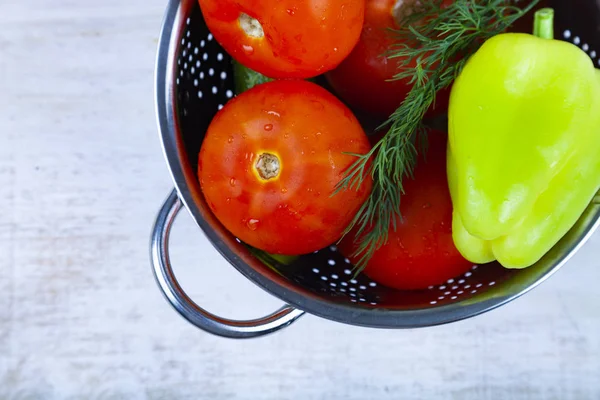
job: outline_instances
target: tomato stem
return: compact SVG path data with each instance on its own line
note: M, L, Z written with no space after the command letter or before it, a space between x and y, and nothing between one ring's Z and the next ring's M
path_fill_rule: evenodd
M419 9L420 3L416 0L397 0L394 5L392 12L393 17L395 22L397 26L400 26L401 22L405 20L408 17Z
M278 157L270 153L264 153L259 156L256 162L255 167L261 179L267 180L275 178L279 175L280 171L280 161Z
M255 38L260 38L264 37L264 31L262 26L260 22L256 19L252 17L245 13L241 13L238 19L240 26L245 33L249 36Z
M544 8L539 10L535 13L534 24L534 29L533 34L538 37L544 39L554 39L554 10L551 8Z

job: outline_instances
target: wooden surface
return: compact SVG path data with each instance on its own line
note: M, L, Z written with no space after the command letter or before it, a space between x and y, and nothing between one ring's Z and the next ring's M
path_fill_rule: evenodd
M600 399L600 236L596 235L568 265L546 283L520 300L483 316L447 326L411 331L382 331L349 327L308 316L282 332L259 340L237 342L216 338L192 328L169 307L155 285L149 266L148 238L155 213L171 186L157 136L153 103L153 64L164 1L0 0L0 399L449 399L472 400L501 399ZM242 278L217 254L185 214L174 227L173 260L183 284L197 302L228 317L256 317L278 306L278 302Z

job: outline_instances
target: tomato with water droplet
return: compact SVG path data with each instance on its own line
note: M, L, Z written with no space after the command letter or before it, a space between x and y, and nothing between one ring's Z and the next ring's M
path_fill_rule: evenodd
M386 56L392 46L398 42L391 30L400 28L398 22L403 15L412 13L418 1L413 0L366 0L365 21L359 42L347 58L333 70L326 74L328 81L338 95L353 108L375 115L381 118L387 118L399 107L412 87L409 79L399 80L391 80L400 71L400 67L406 60L398 58L393 59ZM437 94L435 107L431 108L429 115L447 112L450 90L444 90ZM444 0L444 5L451 4L452 0ZM407 66L412 68L416 66L414 62ZM415 45L410 43L403 43L411 46Z
M323 88L313 83L301 80L280 80L258 85L229 101L215 116L208 129L200 151L198 173L203 193L214 215L234 235L247 244L273 254L297 255L310 253L328 246L338 240L370 193L371 181L367 180L359 190L343 190L333 196L337 185L347 169L356 159L348 153L366 154L371 148L369 141L357 119L340 100ZM312 140L311 132L319 132L318 140ZM314 107L315 101L323 106ZM228 139L233 136L234 140L231 144Z
M429 140L429 147L424 157L420 156L414 172L414 179L404 178L404 194L401 199L401 210L403 219L397 218L397 230L390 229L388 242L375 252L364 271L366 275L382 285L401 290L409 290L424 289L432 285L437 285L468 271L473 265L463 258L454 245L451 228L452 216L452 205L446 175L446 152L447 134L437 131L431 131L428 136ZM356 263L357 258L351 256L356 249L354 242L355 236L351 233L341 242L339 247L343 254Z
M198 0L207 26L216 39L231 56L244 66L272 78L308 78L317 76L336 67L352 50L358 41L364 21L365 0L328 0L308 1L286 0Z

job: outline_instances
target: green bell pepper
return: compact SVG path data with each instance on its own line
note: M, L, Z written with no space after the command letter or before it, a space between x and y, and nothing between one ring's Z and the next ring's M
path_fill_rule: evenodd
M448 178L454 210L453 221L453 237L458 250L472 263L485 263L497 260L506 268L525 268L537 262L571 229L600 189L600 73L586 53L570 43L553 39L553 9L544 9L536 12L534 35L509 33L497 35L489 40L470 58L453 86L449 108Z

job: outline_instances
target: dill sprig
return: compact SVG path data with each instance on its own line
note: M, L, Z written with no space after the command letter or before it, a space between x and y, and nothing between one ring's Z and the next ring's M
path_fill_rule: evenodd
M345 235L353 230L357 247L355 252L357 273L363 269L376 250L387 242L390 227L396 231L398 220L402 221L401 208L401 197L404 193L403 180L406 176L412 179L419 148L426 144L427 129L423 122L426 112L435 101L436 92L449 87L462 70L469 57L476 52L487 39L504 32L516 21L533 9L540 0L530 0L525 7L519 7L519 1L495 0L457 0L445 8L440 0L421 0L419 9L399 22L401 29L391 31L397 39L387 55L388 59L398 60L399 72L394 78L407 80L413 86L404 101L380 128L388 128L388 133L365 155L354 154L357 158L338 185L337 190L353 190L361 186L367 176L371 176L373 180L372 192L346 230Z

